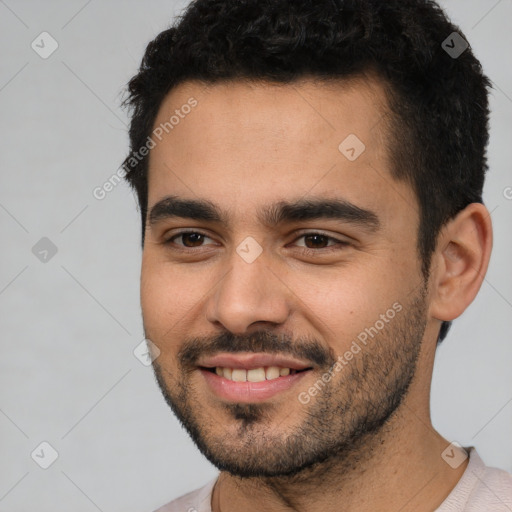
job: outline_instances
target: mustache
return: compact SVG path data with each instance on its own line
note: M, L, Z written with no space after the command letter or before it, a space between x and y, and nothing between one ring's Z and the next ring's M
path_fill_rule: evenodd
M230 332L222 333L216 336L195 337L185 340L177 355L178 360L183 368L194 368L201 357L211 356L220 353L238 353L245 352L281 354L309 361L320 367L333 365L336 361L335 355L331 348L324 347L315 338L305 337L294 340L288 335L275 333L268 331L258 331L253 333L241 335L235 335Z

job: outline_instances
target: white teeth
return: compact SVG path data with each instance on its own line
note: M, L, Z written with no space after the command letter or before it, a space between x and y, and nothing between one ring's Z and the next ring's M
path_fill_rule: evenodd
M238 382L245 382L247 379L247 371L244 369L233 369L232 372L232 378L231 380Z
M220 376L236 382L262 382L266 380L270 380L296 373L296 370L290 370L290 368L284 368L273 366L265 368L263 367L248 370L236 368L218 367L215 368L215 373Z
M266 378L267 380L271 380L279 377L280 375L280 369L277 367L268 367L266 371Z
M247 371L247 381L252 382L260 382L265 381L266 376L265 371L265 370L262 366L261 368L253 369Z

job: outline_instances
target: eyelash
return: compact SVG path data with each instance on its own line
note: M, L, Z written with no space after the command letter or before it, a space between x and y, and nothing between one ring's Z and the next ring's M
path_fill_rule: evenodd
M308 236L317 235L327 239L328 243L332 241L337 243L335 245L316 249L300 246L300 251L305 255L316 255L320 252L327 253L340 250L350 245L350 243L345 241L339 240L331 236L315 231L311 231L300 234L294 241L304 238ZM211 238L206 234L199 231L191 231L183 231L175 234L171 237L163 242L166 245L175 245L174 240L182 236L190 234L196 234L201 235L207 238ZM193 252L198 248L187 247L179 245L176 245L180 251L187 252Z

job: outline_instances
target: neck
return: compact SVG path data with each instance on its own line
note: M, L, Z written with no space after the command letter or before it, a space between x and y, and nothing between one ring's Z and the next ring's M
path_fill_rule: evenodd
M428 512L438 507L454 487L467 466L467 462L454 470L440 457L449 442L433 430L428 413L422 416L409 405L406 399L395 413L379 431L363 439L346 451L292 476L265 478L241 478L222 472L215 487L212 500L213 512L258 511L263 509L267 512L341 510L345 512L402 511Z

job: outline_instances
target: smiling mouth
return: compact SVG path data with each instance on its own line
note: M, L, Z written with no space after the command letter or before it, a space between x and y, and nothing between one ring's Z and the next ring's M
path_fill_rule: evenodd
M300 369L295 369L287 367L272 366L247 369L243 368L218 367L199 367L202 369L234 382L261 382L274 380L310 370L312 369L311 367Z

